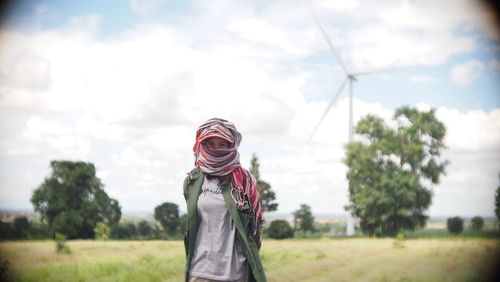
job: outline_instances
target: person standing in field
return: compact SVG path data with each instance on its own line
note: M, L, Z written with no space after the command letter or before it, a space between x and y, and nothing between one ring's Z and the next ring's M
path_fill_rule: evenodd
M184 182L183 189L187 207L187 219L184 240L186 255L186 262L185 281L190 282L223 281L248 281L265 282L266 278L259 254L261 243L262 211L255 177L240 165L238 149L242 138L234 124L224 119L212 118L201 125L196 132L196 139L193 149L195 157L195 168L189 173Z

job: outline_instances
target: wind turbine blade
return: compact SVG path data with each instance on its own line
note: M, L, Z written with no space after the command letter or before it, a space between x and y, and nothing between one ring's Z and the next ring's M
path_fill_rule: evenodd
M342 61L331 41L323 28L315 14L313 14L315 21L319 27L332 52L333 52L339 64L340 64L346 75L349 75L349 73Z
M332 106L333 106L340 96L347 80L348 80L347 76L346 78L341 85L337 91L337 92L330 102L322 116L319 121L316 125L308 140L308 144L312 138L319 127L319 126L329 111Z
M354 76L365 75L377 73L387 72L410 68L412 66L402 66L398 67L392 67L377 69L370 70L358 72L351 74Z

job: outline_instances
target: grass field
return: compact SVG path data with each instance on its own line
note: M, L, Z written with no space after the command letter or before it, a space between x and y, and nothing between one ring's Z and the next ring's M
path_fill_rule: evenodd
M394 239L378 239L352 238L350 239L322 239L286 240L282 241L268 240L264 241L261 253L267 276L269 281L489 281L494 277L500 254L500 241L495 239L461 238L431 239L411 239L404 242L402 249L394 246ZM0 242L0 259L7 276L3 277L8 281L183 281L184 261L183 246L181 241L68 241L72 252L68 255L54 254L55 244L49 241L29 242Z

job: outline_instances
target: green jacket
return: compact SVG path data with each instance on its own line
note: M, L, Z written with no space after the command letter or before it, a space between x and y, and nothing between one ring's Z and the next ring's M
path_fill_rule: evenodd
M248 219L250 215L238 209L234 203L231 194L230 181L224 181L220 188L232 219L236 227L238 239L240 240L247 262L247 274L246 281L251 282L265 282L266 278L259 254L259 248L253 235L250 230L250 224ZM186 229L184 237L184 241L186 256L185 280L188 281L188 274L190 262L193 255L196 242L197 232L199 221L197 206L198 199L205 176L201 169L195 168L185 180L183 188L187 206L187 214Z

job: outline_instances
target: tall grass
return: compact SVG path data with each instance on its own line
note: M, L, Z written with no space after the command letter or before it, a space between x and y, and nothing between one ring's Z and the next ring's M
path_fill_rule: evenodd
M401 248L394 248L394 239L375 239L357 238L339 240L335 239L265 240L261 250L261 254L268 281L488 281L494 276L499 260L500 249L499 240L490 239L462 238L406 240ZM184 273L184 250L182 241L67 241L72 251L69 255L56 254L54 242L30 242L0 242L0 260L8 262L7 281L182 281Z

